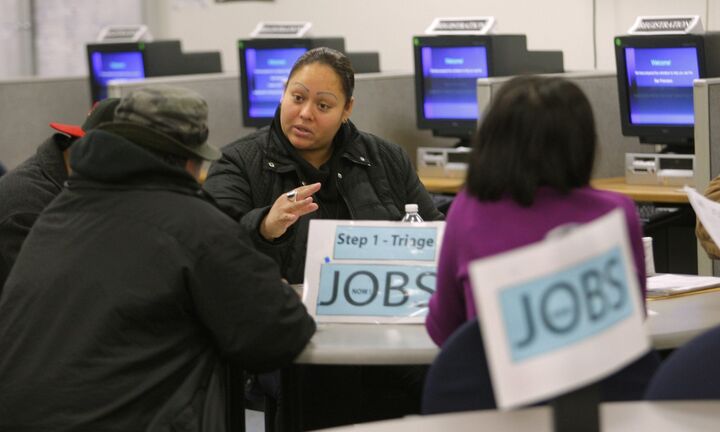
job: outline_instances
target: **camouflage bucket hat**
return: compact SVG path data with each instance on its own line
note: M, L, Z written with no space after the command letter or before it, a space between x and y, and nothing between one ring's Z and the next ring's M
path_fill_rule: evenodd
M207 103L199 94L184 88L166 86L145 87L128 93L120 102L115 111L115 116L113 122L101 124L98 128L120 135L141 146L183 157L197 157L207 160L218 160L222 154L219 150L207 144L208 132L207 122L208 110Z

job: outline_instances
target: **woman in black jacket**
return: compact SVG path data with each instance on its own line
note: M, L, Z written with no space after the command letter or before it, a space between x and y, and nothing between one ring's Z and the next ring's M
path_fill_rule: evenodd
M421 216L427 221L443 218L418 178L408 157L399 146L357 129L349 119L353 109L354 72L347 57L332 49L318 48L309 51L299 58L291 70L282 99L271 125L226 146L221 159L212 165L204 187L215 199L223 210L247 228L256 246L279 263L283 277L291 283L303 282L309 219L401 220L406 203L418 203ZM303 380L312 384L312 391L305 395L304 428L310 429L397 416L418 412L422 370L411 368L376 367L372 370L365 368L328 368L307 370ZM313 403L312 397L324 397L323 402Z
M222 209L249 229L257 246L279 263L284 277L291 283L300 283L303 279L309 219L400 220L404 213L404 204L417 203L424 220L437 220L443 217L420 182L408 157L400 147L371 134L359 131L349 119L353 109L354 72L347 56L328 48L317 48L307 52L297 60L290 73L281 102L272 124L225 147L222 159L212 165L204 187L216 200Z

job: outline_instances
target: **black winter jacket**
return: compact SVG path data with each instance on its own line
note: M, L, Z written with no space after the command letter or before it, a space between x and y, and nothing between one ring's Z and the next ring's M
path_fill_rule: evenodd
M314 333L315 324L291 288L281 282L277 265L253 247L244 230L205 199L197 181L182 169L170 166L135 144L99 129L73 144L71 161L74 172L67 187L37 220L10 274L0 302L0 430L193 431L224 431L223 357L250 371L270 371L290 363Z
M70 137L57 133L48 138L38 149L35 154L0 179L0 292L19 251L22 244L39 214L60 192L67 176L62 150L69 144Z
M272 242L266 241L259 233L260 224L274 202L280 195L302 185L297 165L281 142L272 125L230 144L223 149L223 157L212 165L203 187L217 202L221 209L249 229L252 239L259 248L278 262L284 277L291 283L303 283L309 221L318 216L312 213L302 217L280 238ZM418 203L421 216L427 221L443 219L443 215L435 207L431 198L420 181L405 152L398 146L371 134L358 131L352 123L348 122L341 127L350 129L337 132L350 138L345 144L338 171L330 181L335 181L340 196L348 209L352 220L385 220L398 221L403 217L405 203Z

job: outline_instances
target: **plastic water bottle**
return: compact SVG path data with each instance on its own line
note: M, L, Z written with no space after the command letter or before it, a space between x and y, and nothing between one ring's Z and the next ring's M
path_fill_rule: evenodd
M418 204L405 204L405 209L406 215L402 218L402 222L407 222L412 223L423 222L422 218L418 212Z

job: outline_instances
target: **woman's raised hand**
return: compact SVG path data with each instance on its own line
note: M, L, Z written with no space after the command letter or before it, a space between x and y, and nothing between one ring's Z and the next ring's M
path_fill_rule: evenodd
M265 239L270 241L283 235L290 226L294 223L302 216L317 210L318 206L311 196L321 189L321 183L315 183L306 186L302 186L292 190L279 196L273 204L270 210L261 223L260 228L260 233Z

